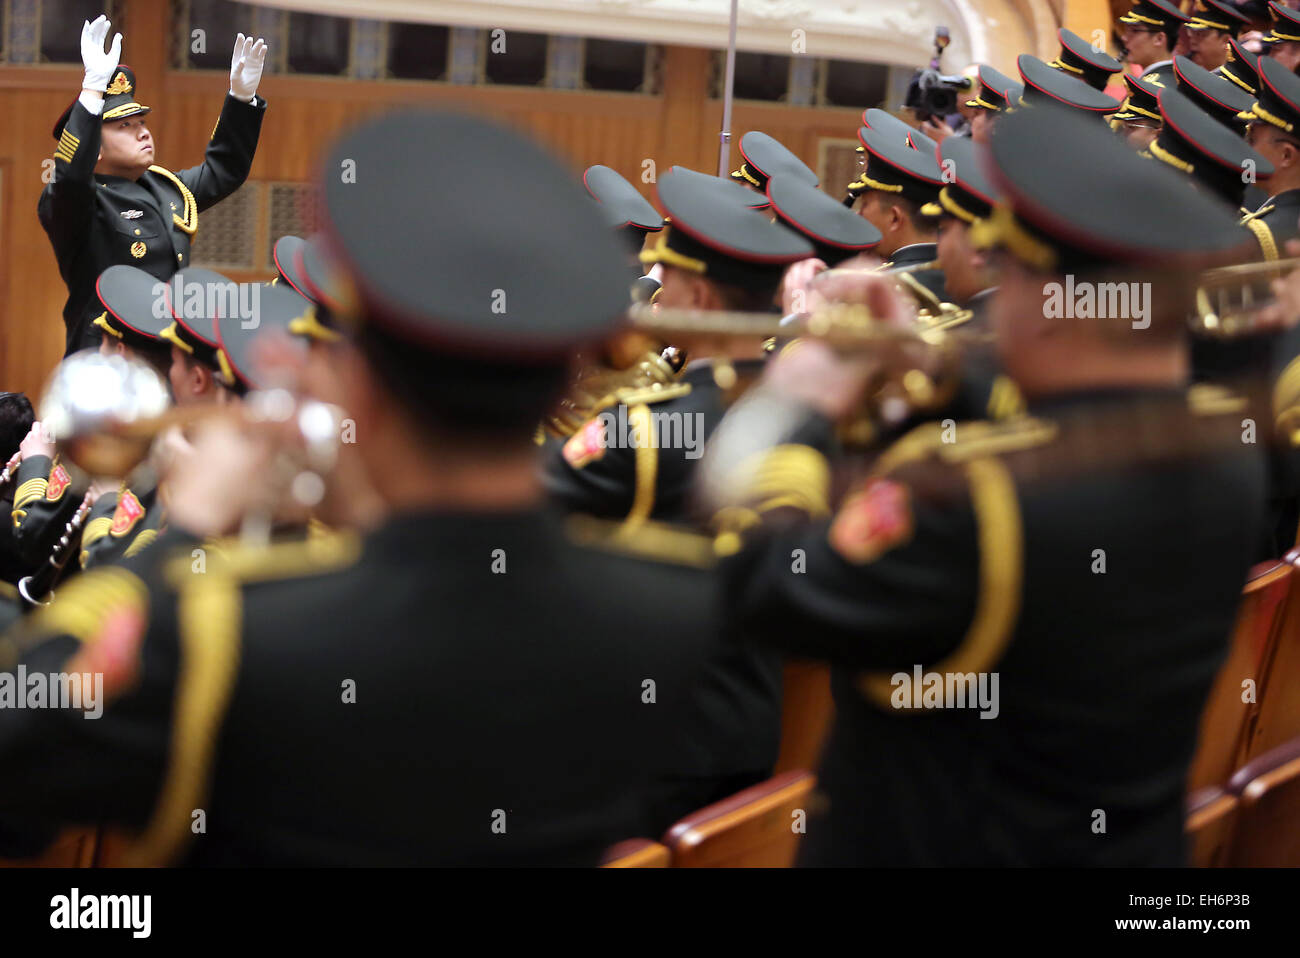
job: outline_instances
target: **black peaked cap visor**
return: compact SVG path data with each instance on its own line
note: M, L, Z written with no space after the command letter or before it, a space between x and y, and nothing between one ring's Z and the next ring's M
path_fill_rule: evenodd
M610 224L617 227L628 227L644 232L654 232L663 228L663 218L636 188L618 172L607 166L593 165L584 172L583 183L589 193L601 206Z
M676 170L659 177L657 185L658 197L670 220L669 228L658 237L657 245L641 254L642 262L675 266L726 284L775 288L787 266L814 254L810 243L790 230L720 194L716 187L699 176L680 176Z
M1122 106L1117 100L1093 88L1083 81L1053 68L1030 54L1022 54L1017 61L1025 86L1022 99L1025 104L1055 103L1076 109L1101 115L1115 112Z
M977 246L1002 245L1028 265L1057 273L1116 266L1135 268L1193 262L1241 248L1250 237L1239 228L1236 216L1217 199L1197 192L1183 178L1165 166L1143 158L1117 138L1098 135L1095 127L1073 111L1047 106L1032 116L1017 110L995 129L988 154L990 176L1004 196L989 218L974 227ZM1113 189L1116 181L1126 184L1123 192ZM1072 184L1069 190L1060 189L1063 182Z
M782 223L801 234L818 249L819 258L826 259L820 253L826 248L834 249L850 256L872 248L882 240L882 234L873 224L845 207L842 203L803 181L784 174L779 174L768 179L767 191L773 210Z
M588 195L556 157L532 141L497 124L461 113L407 108L364 122L338 142L322 169L324 218L330 256L346 276L346 314L415 349L502 363L549 365L565 363L574 349L605 337L616 328L628 300L622 247L609 241L608 229ZM520 192L502 188L526 168L530 189ZM359 171L355 182L345 182L337 173L346 159Z
M939 167L932 154L924 153L875 130L863 127L858 130L858 137L866 151L867 165L859 179L850 185L850 189L859 191L872 190L900 195L919 206L935 201L943 184Z
M814 186L818 185L818 177L810 168L782 143L769 135L760 131L749 131L742 136L739 145L739 150L744 161L740 169L732 173L733 178L741 179L759 190L764 190L769 178L779 173L790 175Z
M116 265L104 270L96 280L96 294L105 311L93 321L94 326L131 345L157 348L167 344L161 337L162 331L172 323L167 284L142 269L128 265Z

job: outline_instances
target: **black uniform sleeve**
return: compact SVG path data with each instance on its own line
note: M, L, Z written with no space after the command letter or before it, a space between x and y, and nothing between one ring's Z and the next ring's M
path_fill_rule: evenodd
M80 498L67 486L52 500L48 496L50 479L52 472L52 460L45 456L29 456L22 461L15 478L16 488L10 519L13 530L13 538L21 560L28 569L33 569L46 560L80 503Z
M252 103L245 103L228 94L201 165L179 171L175 174L194 196L200 213L236 191L246 180L253 162L266 105L262 97L256 97Z
M764 519L747 534L744 547L720 565L726 602L741 635L796 655L864 669L895 669L929 664L953 652L972 623L980 591L980 560L977 524L969 496L946 480L931 484L923 477L903 474L865 480L852 489L834 516L791 525L792 503L810 502L806 489L784 493L770 484L765 491L774 508L758 506L756 513ZM778 528L778 513L785 527Z
M543 446L542 470L544 486L549 496L565 510L611 519L622 519L631 512L636 497L637 483L637 450L631 447L631 429L625 407L613 406L586 423L567 439L549 438ZM607 421L610 425L609 436L602 438L601 425ZM620 421L626 427L621 436L616 435ZM657 450L650 449L647 454L657 456Z
M86 517L82 533L80 552L80 564L85 570L120 556L124 549L119 538L111 536L109 532L122 492L115 494L105 493L94 503Z
M117 825L137 830L146 824L155 806L167 764L178 657L174 633L174 603L167 594L152 593L135 570L113 568L87 573L61 588L59 600L0 635L0 684L30 698L37 683L53 689L51 674L82 675L81 688L56 703L51 695L46 707L0 708L0 768L4 768L4 787L0 789L0 856L35 855L65 826ZM16 685L21 675L26 689Z
M54 155L53 178L43 191L38 206L38 213L41 223L50 237L60 263L71 262L77 252L87 241L95 211L93 171L98 160L101 135L101 117L91 113L78 101L73 107Z

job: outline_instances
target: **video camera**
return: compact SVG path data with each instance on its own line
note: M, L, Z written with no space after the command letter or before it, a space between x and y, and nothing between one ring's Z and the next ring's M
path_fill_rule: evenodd
M933 117L940 119L958 111L958 92L971 90L972 82L969 77L958 75L945 75L940 72L940 59L943 51L950 42L949 29L943 25L935 29L934 41L935 53L927 68L918 70L909 83L903 106L911 109L920 122Z

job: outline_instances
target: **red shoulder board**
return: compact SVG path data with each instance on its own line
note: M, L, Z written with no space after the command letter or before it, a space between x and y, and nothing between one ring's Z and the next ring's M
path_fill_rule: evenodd
M605 451L604 435L605 427L602 420L595 418L584 423L566 442L563 449L564 457L571 467L578 469L593 461L602 457Z
M865 563L871 561L911 536L913 524L909 490L904 486L889 479L877 479L871 481L849 496L841 507L830 528L829 541L833 548L852 563Z
M131 490L124 489L118 499L109 532L114 536L124 536L145 514L145 509Z
M70 477L61 463L54 466L50 474L47 486L46 499L50 501L58 501L70 484Z

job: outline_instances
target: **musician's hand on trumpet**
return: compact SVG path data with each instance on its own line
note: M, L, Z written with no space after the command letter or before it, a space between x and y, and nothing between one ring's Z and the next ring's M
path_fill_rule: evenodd
M55 452L55 445L47 435L43 424L39 421L34 421L26 437L21 441L19 449L22 458L30 458L36 456L45 456L53 459Z

